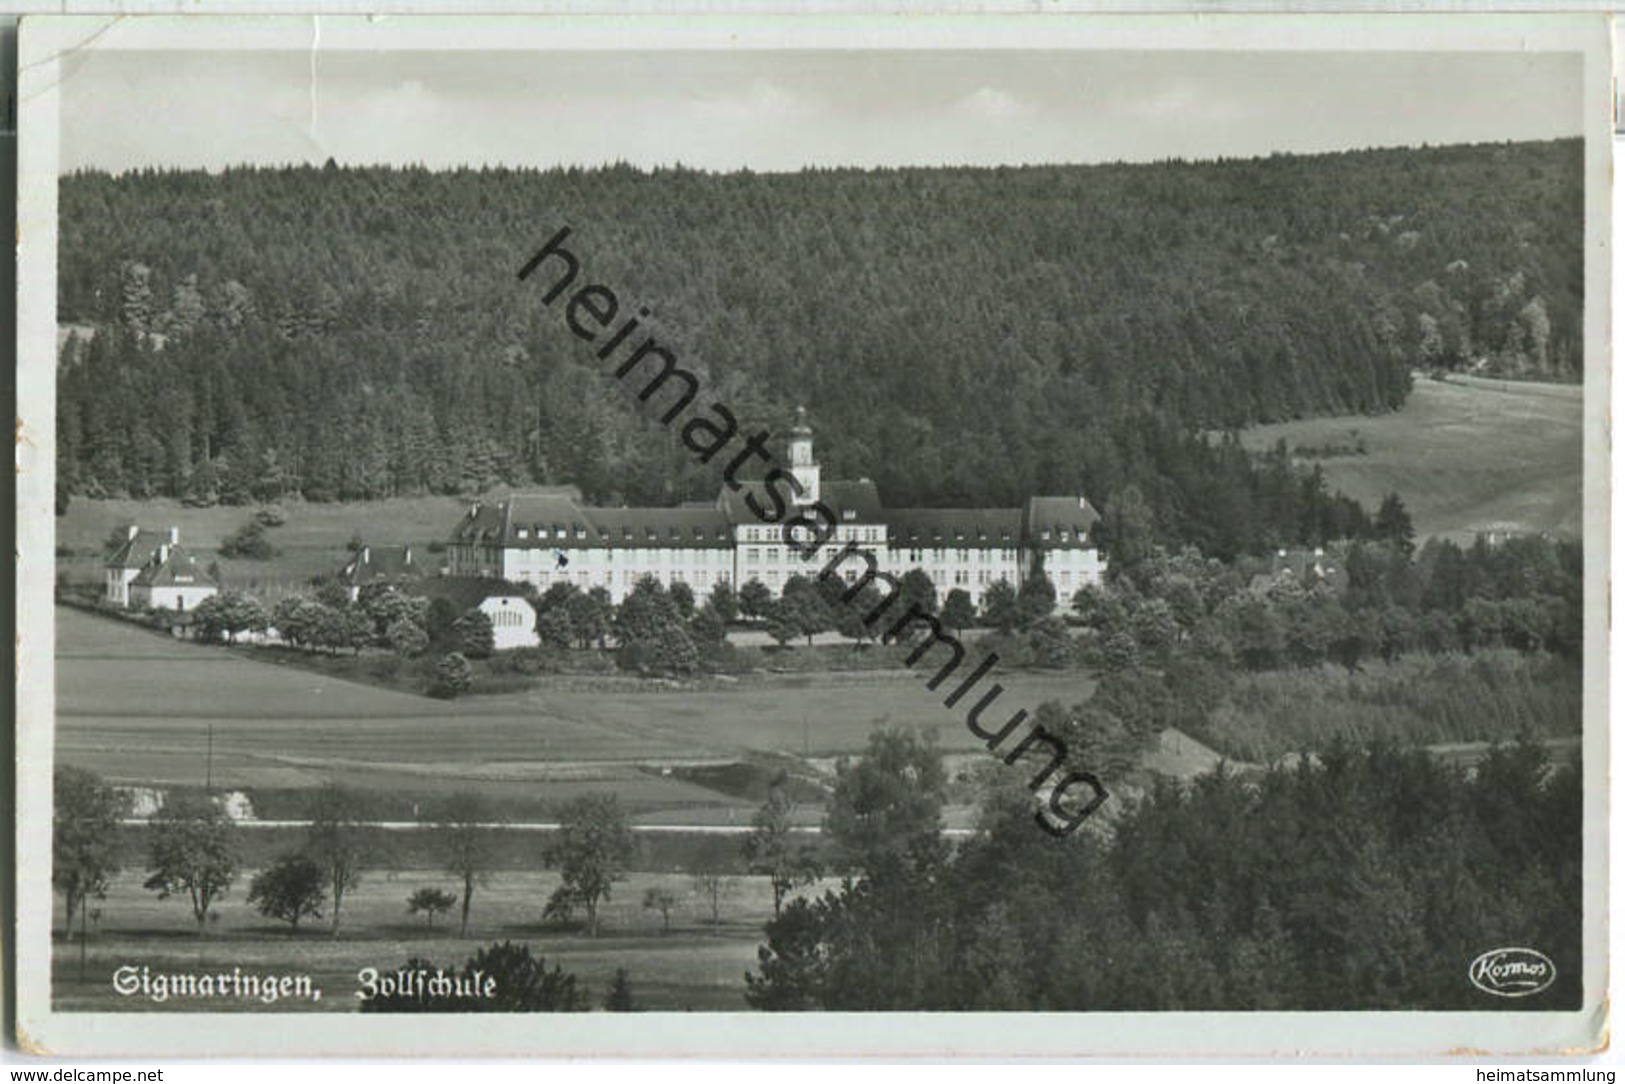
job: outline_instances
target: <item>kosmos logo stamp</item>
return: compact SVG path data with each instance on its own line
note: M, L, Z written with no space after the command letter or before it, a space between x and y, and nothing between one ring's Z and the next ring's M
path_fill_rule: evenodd
M1542 953L1532 949L1519 947L1507 947L1488 951L1476 958L1469 967L1469 977L1475 986L1489 994L1505 997L1522 997L1536 994L1550 987L1556 978L1556 969L1552 961Z

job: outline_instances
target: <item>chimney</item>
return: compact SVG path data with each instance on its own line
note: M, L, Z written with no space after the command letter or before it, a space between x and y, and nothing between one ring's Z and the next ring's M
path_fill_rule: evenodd
M412 552L410 546L405 546L403 549L403 565L411 565L412 561Z
M159 545L157 552L157 566L161 567L169 560L170 547L170 543L164 543Z
M170 526L168 533L168 544L172 546L178 545L179 531L177 526Z
M127 539L133 541L139 533L140 529L138 525L132 524L127 527Z
M364 546L360 552L359 565L365 565L370 564L370 546Z

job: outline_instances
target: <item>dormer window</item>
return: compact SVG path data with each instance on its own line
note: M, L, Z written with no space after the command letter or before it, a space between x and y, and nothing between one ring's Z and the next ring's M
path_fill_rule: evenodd
M585 539L586 535L586 532L584 528L578 525L575 529L575 535L576 539L581 540Z
M633 530L629 527L623 527L623 541L629 541L633 540Z
M517 529L517 538L522 540L528 538L529 532L527 528L522 527Z
M647 540L652 542L658 540L658 533L656 529L651 527L647 529L646 536L647 534Z
M852 521L856 520L856 510L848 508L842 510L842 517L844 521Z
M1051 532L1047 529L1043 529L1040 536L1042 540L1047 541L1050 539Z

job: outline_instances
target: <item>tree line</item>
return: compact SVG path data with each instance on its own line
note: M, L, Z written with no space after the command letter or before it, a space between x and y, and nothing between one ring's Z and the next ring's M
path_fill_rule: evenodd
M1526 741L1495 747L1470 771L1391 743L1334 744L1293 764L1242 775L1223 767L1184 783L1164 778L1120 798L1109 824L1059 839L1032 830L1032 796L992 770L979 777L978 832L958 844L941 834L948 776L933 737L905 729L881 729L861 756L838 762L819 841L793 830L797 808L780 782L757 813L739 851L750 872L770 879L775 909L741 993L750 1006L767 1011L1002 1010L1080 1011L1444 1009L1493 1008L1466 983L1466 963L1489 945L1534 945L1556 961L1559 981L1533 1008L1574 1007L1580 995L1581 793L1577 765L1554 764L1542 746ZM331 901L335 934L342 895L355 887L369 861L358 831L366 822L353 792L330 786L314 795L306 847L276 860L252 880L249 903L294 927ZM174 795L149 822L149 890L188 899L200 933L238 875L234 828L218 804L203 796ZM560 808L561 827L539 856L561 879L542 912L558 924L584 914L583 933L598 933L596 910L622 879L633 853L625 809L608 794L578 797ZM68 929L117 872L118 793L89 772L64 767L57 770L53 880L67 902ZM515 967L506 1010L463 999L381 998L363 1011L574 1011L589 1006L574 977L531 957L527 946L491 946L477 952L461 974ZM443 865L463 887L465 937L469 901L489 872L493 812L469 796L428 818ZM1084 737L1088 705L1044 704L1039 713L1057 733ZM621 974L609 1000L630 1005L630 979ZM696 888L720 880L720 869L695 867ZM643 906L670 908L653 889ZM406 968L436 969L415 958Z
M1390 410L1404 401L1413 368L1478 365L1561 376L1579 372L1581 145L1574 140L1201 163L1000 169L809 170L795 175L711 174L682 170L283 168L73 174L61 180L59 458L66 494L178 497L200 503L464 493L533 482L578 484L590 502L656 504L714 497L716 480L603 380L512 272L549 229L571 225L592 274L653 309L648 326L743 416L781 424L799 402L809 407L830 476L871 476L894 505L1011 506L1035 492L1086 494L1098 503L1137 484L1169 537L1222 553L1306 538L1306 527L1257 490L1280 487L1244 454L1198 434L1316 413Z
M747 975L747 1002L768 1011L1182 1011L1575 1008L1581 995L1581 790L1578 766L1554 766L1538 744L1497 747L1470 773L1390 744L1334 746L1296 764L1245 778L1222 768L1186 783L1163 779L1120 808L1109 829L1050 840L1030 825L1032 797L990 775L976 836L956 847L943 839L940 756L930 742L902 731L874 735L867 755L844 773L825 829L837 842L845 874L837 887L792 900L766 927L757 967ZM1467 981L1468 962L1500 945L1537 945L1557 962L1558 984L1529 1005L1486 998ZM855 817L840 817L844 785Z

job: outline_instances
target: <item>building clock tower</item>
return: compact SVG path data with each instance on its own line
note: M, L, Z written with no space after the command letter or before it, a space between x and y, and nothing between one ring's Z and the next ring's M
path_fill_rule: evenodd
M820 467L814 458L811 428L807 425L805 408L797 406L795 424L790 433L788 448L790 470L802 487L802 493L796 499L797 505L809 505L819 500L820 478Z

